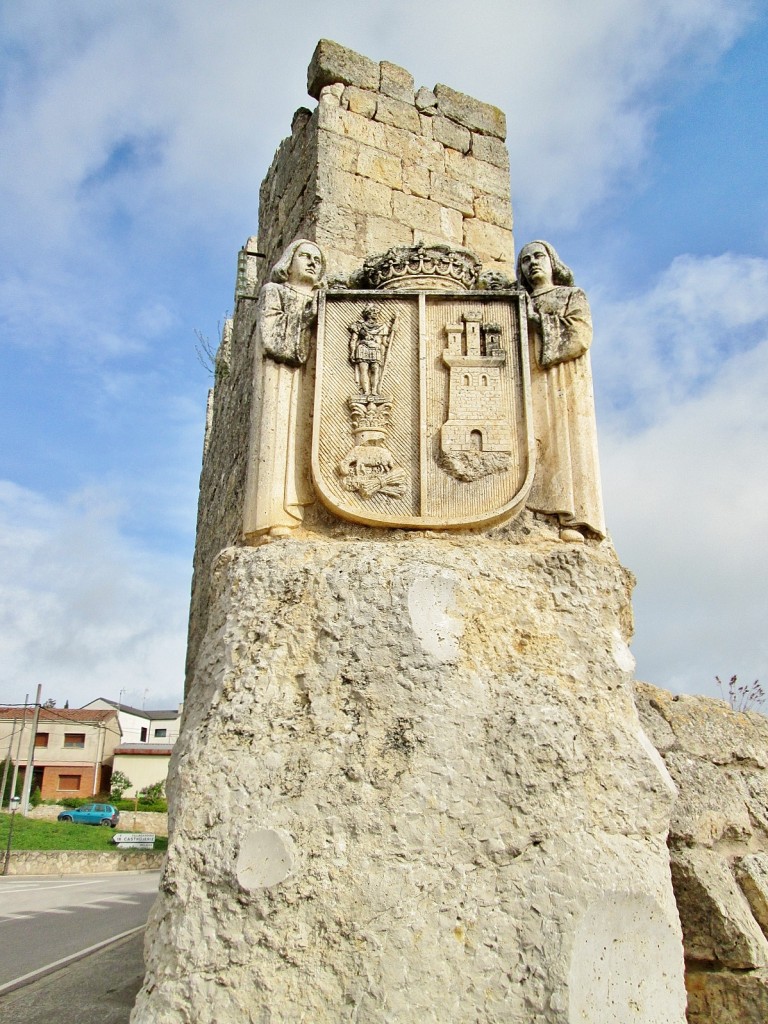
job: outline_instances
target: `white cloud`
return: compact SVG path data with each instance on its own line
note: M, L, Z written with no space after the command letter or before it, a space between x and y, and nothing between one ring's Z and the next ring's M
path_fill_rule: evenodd
M621 559L639 576L635 600L637 673L655 683L690 692L716 692L713 676L737 673L744 682L765 674L768 652L766 580L768 576L768 404L768 261L730 255L714 259L677 259L650 293L606 311L599 341L615 345L606 365L601 366L602 390L609 391L617 384L642 406L644 424L638 429L635 417L608 412L602 421L601 450L608 521ZM595 362L599 367L603 356L596 350Z
M105 490L82 492L58 503L8 482L0 482L0 559L5 569L0 588L0 658L4 669L0 692L0 702L18 703L40 683L45 697L79 706L100 695L116 699L121 688L133 692L150 691L149 707L158 702L172 706L181 696L190 569L186 561L153 553L126 539L120 529L120 510Z

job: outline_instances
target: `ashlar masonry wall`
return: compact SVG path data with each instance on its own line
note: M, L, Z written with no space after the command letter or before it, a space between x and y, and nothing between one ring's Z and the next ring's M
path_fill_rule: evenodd
M505 116L500 110L440 84L415 90L412 74L390 62L376 62L328 40L320 40L308 70L308 93L319 102L313 112L301 107L294 116L290 136L281 142L260 190L259 235L248 240L240 256L234 316L226 326L211 397L200 492L188 652L188 677L204 630L212 562L222 549L240 542L251 402L254 321L257 293L285 247L298 236L316 241L325 252L330 280L344 280L360 268L364 259L396 245L442 242L468 247L482 259L485 268L514 277L514 248ZM307 525L322 532L322 517Z

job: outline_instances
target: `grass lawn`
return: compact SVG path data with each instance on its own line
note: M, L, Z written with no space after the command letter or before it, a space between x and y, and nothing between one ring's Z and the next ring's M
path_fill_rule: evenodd
M114 850L115 846L110 841L115 832L128 832L133 830L120 825L115 829L99 826L61 822L53 822L25 818L17 813L14 817L12 844L11 850ZM0 854L4 854L8 838L10 814L0 812ZM154 851L164 851L167 847L167 837L156 836Z

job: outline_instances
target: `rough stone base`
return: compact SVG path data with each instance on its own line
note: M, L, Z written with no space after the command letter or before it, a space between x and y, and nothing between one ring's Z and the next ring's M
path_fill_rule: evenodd
M133 1024L277 1024L281 1022L599 1024L684 1024L682 937L673 900L665 841L674 791L663 764L639 726L631 691L629 579L609 545L565 545L534 533L526 541L461 535L379 541L287 540L256 549L226 549L216 562L210 616L169 777L172 834L160 897L150 920L147 977L132 1017Z

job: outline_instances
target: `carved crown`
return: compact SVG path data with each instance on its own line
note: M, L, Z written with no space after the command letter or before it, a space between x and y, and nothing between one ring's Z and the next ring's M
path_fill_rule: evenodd
M480 260L470 251L441 243L394 247L383 254L365 259L362 275L368 288L395 290L415 289L438 290L470 290L476 285L482 266Z

